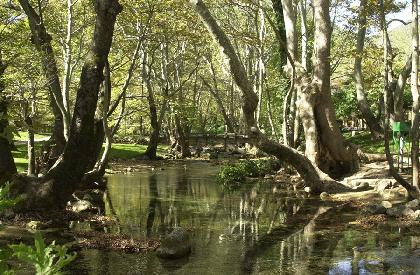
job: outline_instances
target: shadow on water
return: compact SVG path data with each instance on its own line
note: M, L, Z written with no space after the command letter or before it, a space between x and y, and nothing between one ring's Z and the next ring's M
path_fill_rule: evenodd
M71 268L71 273L91 274L246 274L386 274L385 269L389 269L389 265L396 267L402 262L399 256L411 253L418 245L413 245L412 236L396 235L394 228L387 236L394 236L392 240L381 235L376 230L364 231L349 228L348 224L354 217L346 206L328 205L321 201L299 197L293 191L279 185L267 182L244 183L240 190L226 192L214 179L219 167L197 162L170 166L161 171L146 170L135 174L108 176L108 200L106 204L106 214L118 216L119 227L107 228L111 232L120 232L139 239L161 237L176 226L181 226L190 232L193 245L191 256L179 261L161 261L153 253L137 254L130 254L108 251L84 250ZM415 265L410 270L415 274L419 271ZM396 239L399 246L392 245ZM372 268L377 272L369 273Z

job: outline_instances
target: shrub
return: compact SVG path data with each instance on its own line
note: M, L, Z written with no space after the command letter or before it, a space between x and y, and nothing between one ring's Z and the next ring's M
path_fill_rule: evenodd
M260 159L256 160L243 160L236 163L230 163L223 166L220 171L217 177L219 183L220 183L231 188L238 185L240 182L244 181L245 177L260 177L277 170L280 168L280 163L278 160L268 159Z

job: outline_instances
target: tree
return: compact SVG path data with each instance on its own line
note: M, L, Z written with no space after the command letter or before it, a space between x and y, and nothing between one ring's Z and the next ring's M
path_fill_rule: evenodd
M342 190L347 188L330 179L327 175L322 172L306 157L297 151L291 148L269 140L258 128L254 115L257 105L258 98L253 90L244 68L239 59L230 41L210 12L205 4L200 0L190 0L189 3L193 7L200 17L210 34L220 47L228 62L230 71L234 79L242 94L242 108L248 133L253 140L255 145L263 151L267 153L275 156L279 159L288 163L294 167L305 181L311 188L313 192L319 192L329 189L329 193L333 190Z
M420 198L420 191L417 187L412 185L403 178L394 167L393 157L390 152L389 143L389 132L388 130L390 125L391 111L391 100L392 90L389 79L390 74L390 70L391 58L388 51L390 47L386 46L389 40L385 15L384 0L379 0L380 8L380 23L382 34L382 40L384 44L383 62L384 66L383 83L384 81L384 105L385 109L384 132L384 140L385 152L387 159L390 173L397 182L407 190L408 196L410 198ZM415 19L417 13L417 9L413 7L413 15ZM413 47L417 44L415 37L413 39ZM413 36L416 36L415 31L413 31ZM415 173L413 168L413 174Z
M121 12L122 7L117 0L96 0L94 3L94 8L96 15L95 28L89 53L85 59L80 78L80 82L73 114L69 138L63 154L59 160L45 176L36 180L21 178L16 179L13 184L11 189L14 194L24 194L28 197L23 201L21 206L26 209L61 207L70 199L71 195L80 185L85 174L89 169L90 160L89 156L94 155L96 150L98 141L95 131L95 112L97 105L100 86L104 79L103 71L106 64L112 41L114 30L114 26L117 15Z
M54 129L49 146L54 148L47 158L54 161L63 151L66 141L67 130L69 127L70 118L64 107L60 82L56 60L53 48L51 42L52 37L47 31L44 24L42 12L39 15L31 5L28 0L18 0L21 6L27 16L32 36L31 40L41 57L41 60L44 76L47 81L50 94L50 102L55 118ZM50 164L46 163L49 169ZM38 8L41 12L41 7Z

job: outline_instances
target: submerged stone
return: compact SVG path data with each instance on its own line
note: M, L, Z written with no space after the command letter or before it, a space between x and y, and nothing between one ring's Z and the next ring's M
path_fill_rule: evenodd
M191 250L191 243L189 234L184 228L177 227L169 234L163 239L160 247L156 251L156 255L161 258L168 259L176 259L184 257L190 254Z

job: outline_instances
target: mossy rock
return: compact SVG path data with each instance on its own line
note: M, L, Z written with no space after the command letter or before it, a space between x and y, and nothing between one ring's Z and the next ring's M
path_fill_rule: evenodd
M156 251L156 255L160 258L167 259L177 259L185 257L189 255L191 251L191 243L189 234L184 228L177 227L169 234L162 240L161 245Z

